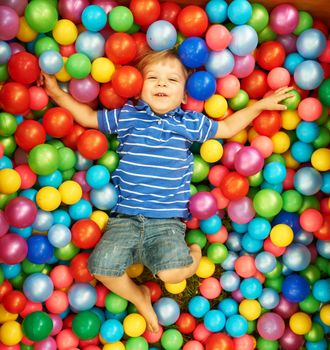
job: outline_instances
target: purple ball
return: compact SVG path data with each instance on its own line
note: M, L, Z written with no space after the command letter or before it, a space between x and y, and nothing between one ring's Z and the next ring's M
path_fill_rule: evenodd
M8 231L9 227L9 225L5 217L4 211L0 210L0 237L4 236Z
M23 16L24 14L25 7L27 6L28 1L26 0L2 0L1 3L1 5L3 5L11 7L13 9L14 9L18 16Z
M230 73L234 75L238 78L244 78L251 74L253 72L255 65L255 59L252 54L248 54L250 55L242 56L234 56L234 62L235 60L233 71Z
M27 255L28 249L27 242L23 237L18 234L13 233L9 233L0 238L0 261L6 264L12 265L17 264L23 261Z
M93 188L87 183L86 178L86 171L79 171L75 173L72 179L78 183L79 183L83 191L84 192L88 192Z
M25 228L33 224L37 215L37 208L34 202L27 198L20 196L11 200L7 205L5 209L5 216L10 226L13 226L19 228Z
M99 93L99 83L94 80L91 76L87 76L86 78L80 79L71 79L70 83L69 84L69 90L73 97L77 100L83 103L87 103L91 102L96 99Z
M92 5L96 5L102 8L106 13L108 15L111 10L115 7L119 5L118 4L116 1L110 0L92 0L91 3Z
M81 15L85 7L89 5L89 1L87 0L59 0L58 5L59 12L62 18L68 19L77 24L81 23Z
M19 30L19 17L15 10L12 8L8 6L0 6L0 40L10 40L16 37L17 34Z
M235 157L238 151L240 151L243 147L244 146L240 143L236 142L229 142L225 144L223 148L223 155L221 159L222 162L224 166L225 166L229 169L234 169L234 165Z
M55 314L49 314L49 315L52 320L53 324L53 328L50 334L50 336L54 336L58 334L62 329L63 327L63 323L62 319L59 315Z
M56 350L57 348L57 344L54 338L50 336L48 336L48 337L41 341L34 344L34 350Z
M201 191L192 196L189 203L189 209L192 216L196 218L201 220L206 219L214 215L217 211L217 203L215 197L209 192L205 192Z
M11 48L11 51L12 55L13 55L20 52L24 52L26 51L23 45L20 44L16 42L10 42L9 44Z
M289 301L282 295L280 295L280 299L278 304L274 309L274 311L282 317L282 318L287 319L290 317L299 310L299 307L297 303L293 303Z
M249 222L253 219L255 215L255 211L254 209L252 200L248 197L244 197L237 200L230 201L230 202L227 209L228 213L229 216L231 220L238 224L245 224Z
M244 176L250 176L255 174L259 172L263 168L264 164L264 159L260 151L255 148L251 146L246 146L237 152L234 162L235 170L239 173Z
M277 37L276 41L280 43L284 47L286 54L292 53L297 51L296 46L297 37L293 34L289 34L285 35L282 35Z
M269 23L272 30L279 35L283 35L292 33L295 29L299 22L299 13L297 9L293 5L289 4L282 4L277 6L271 11L270 16L270 21Z
M260 336L267 340L275 340L279 339L283 336L285 328L285 323L283 319L277 314L273 312L269 312L264 314L258 319L257 324L257 329Z
M301 347L304 343L304 335L300 335L293 333L288 325L285 329L284 333L280 340L280 344L282 349L285 350L293 350L300 349Z

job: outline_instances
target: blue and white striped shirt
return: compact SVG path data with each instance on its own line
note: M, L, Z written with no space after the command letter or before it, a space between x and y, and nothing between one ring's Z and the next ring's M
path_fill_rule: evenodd
M139 100L135 107L130 101L120 109L98 111L98 122L100 131L110 134L117 133L119 144L117 151L120 157L119 167L112 173L112 181L119 194L118 202L112 210L121 213L129 215L136 215L140 214L152 218L169 218L176 217L187 218L189 213L187 205L190 197L190 184L193 168L193 156L189 149L194 141L203 142L215 136L217 129L217 122L209 119L201 113L183 110L179 108L160 116L155 114L144 101Z

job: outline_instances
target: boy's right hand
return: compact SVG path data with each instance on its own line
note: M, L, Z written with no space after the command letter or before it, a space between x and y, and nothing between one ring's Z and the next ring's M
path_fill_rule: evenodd
M61 90L54 75L50 75L46 73L42 72L41 72L40 76L37 82L37 85L40 86L44 87L44 88L46 92L50 97L54 96L57 92L61 91Z

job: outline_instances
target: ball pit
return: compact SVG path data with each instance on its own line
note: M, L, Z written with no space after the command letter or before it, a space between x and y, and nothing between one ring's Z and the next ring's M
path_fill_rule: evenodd
M276 5L270 10L258 3L251 3L247 0L210 0L203 7L193 4L183 5L155 0L133 0L125 6L113 0L2 0L0 9L0 350L34 349L39 350L135 350L140 349L191 350L314 349L327 349L330 329L330 174L330 122L330 50L329 29L325 23L289 3ZM120 108L128 100L139 96L143 82L142 75L135 67L138 56L149 50L157 51L177 48L179 58L185 66L196 70L187 81L187 101L183 108L203 112L210 118L221 120L281 87L292 85L294 97L283 102L287 111L262 111L245 130L227 140L208 140L200 146L193 144L194 162L189 209L192 217L187 222L186 242L202 247L203 256L195 276L179 283L161 285L147 274L141 264L131 266L127 271L132 278L140 279L149 288L153 305L161 325L158 334L146 330L146 322L133 306L95 280L88 270L88 257L104 232L109 218L107 213L117 202L118 194L112 182L112 174L119 162L117 138L76 124L69 110L54 105L38 82L40 72L54 74L63 89L76 99L93 107Z

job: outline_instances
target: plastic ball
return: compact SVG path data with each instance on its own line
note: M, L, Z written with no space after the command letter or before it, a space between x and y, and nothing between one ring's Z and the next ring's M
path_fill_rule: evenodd
M222 287L225 291L231 292L235 290L239 287L240 283L240 277L233 271L227 271L223 273L220 279L220 283Z
M190 75L187 81L187 90L189 94L192 97L197 100L206 100L214 94L216 90L216 84L215 79L211 73L204 71L198 71Z
M242 198L235 200L231 201L228 206L228 214L231 219L235 222L239 224L245 224L252 220L255 215L255 211L254 206L251 199L248 197L242 197Z
M253 147L249 146L246 146L237 152L236 157L235 155L234 165L237 172L244 176L248 176L253 175L259 172L262 168L264 164L264 160L262 156L258 150Z
M134 19L135 23L142 26L149 26L149 25L157 20L160 14L160 5L158 1L154 0L143 0L145 1L132 0L129 7L132 12Z
M55 224L49 229L48 234L48 239L53 246L59 248L66 246L71 240L71 233L70 229L66 226L62 224Z
M228 17L230 21L236 25L241 25L247 23L250 19L252 15L252 7L250 3L248 1L244 0L237 0L229 4L228 9Z
M201 296L195 296L191 298L188 303L188 310L190 314L196 318L200 318L205 316L205 315L210 309L210 302L205 298Z
M217 80L217 92L221 95L226 98L231 98L235 96L239 92L240 88L240 82L236 76L235 78L235 75L230 74L225 77L221 78Z
M249 55L241 56L234 56L234 67L232 71L232 75L233 74L238 78L243 78L249 76L253 71L255 67L255 59L253 55L251 54L247 54Z
M301 194L309 196L314 194L318 192L320 189L322 182L322 177L320 173L318 171L311 167L305 167L300 169L296 172L296 173L294 177L294 183L295 189L301 193Z
M323 52L326 47L326 38L320 30L312 28L314 29L308 29L302 32L299 36L297 40L297 50L300 55L306 59L316 59Z
M178 294L182 293L185 290L187 283L185 279L181 282L177 283L166 283L164 284L165 288L169 293L174 294Z
M283 202L281 197L280 194L273 190L269 189L262 189L262 190L258 192L255 196L253 200L253 205L255 210L257 214L263 217L268 218L277 215L280 211L282 207Z
M51 259L55 250L48 240L46 236L40 235L33 235L27 239L27 243L29 248L27 256L27 259L36 264L41 264L45 263Z
M311 90L315 89L320 86L324 78L324 72L320 64L313 60L306 60L299 64L296 69L294 73L294 80L298 86L302 89L307 90Z
M146 322L144 318L139 314L135 313L132 313L125 317L123 324L124 332L130 337L137 337L141 335L145 332L146 328Z
M114 319L110 319L108 320L107 320L101 325L100 334L103 339L108 342L115 343L121 339L124 333L123 327L121 323L118 320Z
M33 273L28 276L24 281L23 286L23 290L26 297L30 300L34 302L43 302L47 300L51 295L53 291L54 287L52 282L50 278L46 275L42 273Z
M178 55L182 63L187 67L192 68L196 68L202 66L206 63L209 53L209 51L204 39L197 37L191 37L184 40L180 45L178 49Z
M225 315L219 310L210 310L205 314L204 318L204 322L205 328L214 333L214 332L218 332L222 330L224 328L226 321Z
M26 84L30 84L36 81L39 76L40 71L37 58L33 55L27 52L20 52L11 56L8 63L8 72L11 78L15 81L19 83Z
M119 96L127 98L138 96L142 89L143 81L141 73L134 67L130 66L123 66L115 70L112 80L113 87L115 91Z
M239 308L239 312L246 320L251 321L255 320L260 316L261 312L261 307L258 301L257 300L253 300L245 299L240 303Z
M258 300L260 304L263 308L268 310L273 309L279 304L280 300L279 294L278 293L275 289L271 288L264 288L261 294L258 299Z
M8 233L0 238L1 247L0 252L0 257L2 262L9 265L16 264L20 263L27 257L28 247L24 238L17 234L13 233Z
M209 278L204 279L201 283L199 287L200 292L202 296L208 299L214 299L218 297L220 295L221 291L221 286L218 279L217 279L213 277L209 277Z
M101 34L97 32L94 32L86 31L79 34L75 43L75 47L78 53L84 54L85 55L92 61L93 61L97 58L103 56L105 51L105 40Z
M185 36L188 37L196 36L197 37L201 36L206 30L208 26L208 18L205 11L201 7L194 5L188 5L183 9L179 12L178 19L177 18L179 31Z
M330 169L330 160L329 162L330 153L328 149L324 148L320 148L316 150L312 153L311 160L312 165L316 170L321 171L329 171Z
M168 326L174 324L177 320L179 317L180 313L180 309L177 303L177 302L170 298L164 297L158 300L153 306L156 314L158 318L160 324L164 326Z
M15 10L8 6L0 6L0 25L1 31L0 40L6 40L4 41L10 40L15 38L19 31L19 17Z
M207 46L213 51L220 51L226 48L229 44L231 40L231 35L227 28L224 26L219 24L215 24L211 26L210 26L205 35L205 38Z
M0 172L0 192L6 194L11 194L16 192L21 186L21 178L19 174L16 170L7 168L8 169L1 169Z
M97 208L103 210L108 210L114 207L116 204L118 200L118 193L115 187L110 183L108 183L103 187L99 190L93 189L90 193L90 199L93 205Z
M212 276L215 270L215 264L207 257L202 257L200 263L196 272L196 275L201 278L207 278L211 276Z
M25 17L27 22L31 28L40 33L45 33L51 31L55 26L58 19L58 13L56 8L51 2L41 1L33 2L28 4L25 10Z
M279 339L283 336L285 328L285 324L283 319L277 314L273 312L269 312L264 314L258 319L257 324L257 328L259 333L264 339L269 340L275 340Z
M28 88L24 85L20 83L14 82L6 82L0 91L0 103L4 111L13 114L18 114L27 112L29 108L30 103L29 92Z
M60 45L69 45L74 43L75 42L78 35L78 31L76 26L73 22L68 19L63 18L65 19L60 19L56 24L52 31L53 37Z
M29 154L28 161L30 167L36 174L41 175L48 175L54 172L58 167L59 157L58 152L54 146L47 144L41 144L34 147Z
M270 26L273 31L278 34L283 35L292 33L298 24L299 20L299 14L297 9L293 5L287 4L282 4L277 6L271 11L270 16Z
M25 228L33 224L34 220L36 219L37 213L37 209L35 203L29 199L21 196L20 196L11 200L7 205L4 212L5 213L5 217L8 223L12 226L19 228Z
M56 188L49 186L48 186L41 188L38 192L36 197L36 201L39 207L43 210L48 211L52 211L56 209L60 206L61 202L61 196L59 192Z
M235 27L231 30L232 39L229 45L229 48L232 53L238 56L245 56L251 53L257 47L258 41L258 36L254 28L246 24L242 24L244 25L239 25Z
M71 229L72 237L72 241L77 247L85 249L93 248L99 240L101 236L101 231L96 223L90 219L81 219L74 224Z
M81 19L83 24L86 28L88 30L94 32L100 31L106 24L107 20L107 16L104 10L99 6L95 5L86 6L82 13Z
M70 287L69 292L68 290L68 295L70 306L79 311L83 311L88 310L94 306L96 301L96 293L95 288L90 285L91 284L83 283L76 283Z
M267 252L262 252L258 254L255 259L256 267L260 272L264 273L271 272L276 266L276 258L271 254Z
M231 73L234 67L235 63L234 57L232 53L227 49L222 50L217 52L215 51L210 52L210 53L206 62L205 65L206 70L214 76L214 77L219 78L223 77ZM219 63L220 62L223 64L219 65Z
M246 319L243 316L239 315L232 315L227 319L226 323L225 328L229 335L236 338L236 337L240 337L247 333L248 327L248 323Z
M312 322L310 316L305 313L301 312L297 312L291 316L289 321L289 325L291 329L295 334L302 335L308 333L312 326Z
M189 209L190 211L193 216L199 219L206 219L210 217L216 213L217 209L216 201L214 197L211 193L207 192L198 192L192 197L191 198L189 204Z
M177 37L177 33L175 28L170 22L162 20L154 22L149 26L146 34L147 38L148 45L155 51L160 51L165 50L172 49L176 43Z
M295 274L291 274L284 279L282 287L282 291L283 295L288 301L293 302L300 302L302 301L308 296L309 292L309 285L306 279L303 277L299 275Z

